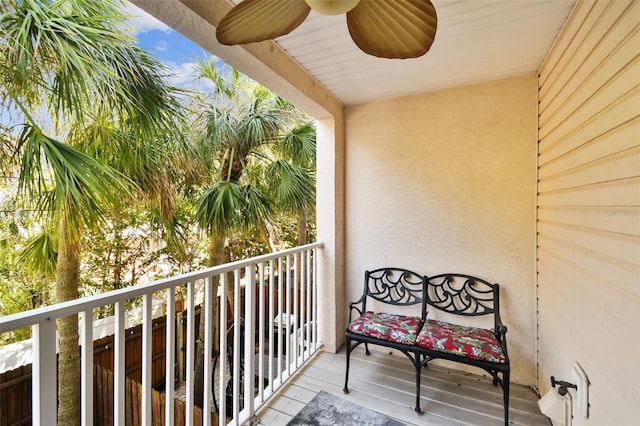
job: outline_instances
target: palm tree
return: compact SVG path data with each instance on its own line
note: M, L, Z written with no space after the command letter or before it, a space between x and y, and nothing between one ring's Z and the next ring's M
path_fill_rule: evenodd
M124 19L119 1L70 0L50 2L35 0L0 0L3 12L0 16L0 72L3 101L19 112L24 121L17 136L17 154L20 158L19 190L25 197L37 201L37 206L57 231L56 302L78 298L82 230L101 226L119 203L130 199L133 194L147 194L167 201L171 189L162 165L168 155L157 145L176 127L175 118L180 116L176 94L164 81L160 65L147 54L133 45L132 39L121 30ZM58 424L70 425L79 424L80 380L77 315L59 319Z
M225 245L235 231L250 229L261 231L276 207L288 202L289 206L302 207L314 194L312 177L307 179L291 162L275 161L275 152L286 152L285 148L277 146L282 143L299 113L296 109L258 84L249 80L236 71L218 66L213 59L198 61L199 73L214 84L215 99L206 107L196 126L200 131L197 144L204 171L200 184L203 190L196 204L196 216L198 224L206 233L209 239L208 266L214 266L225 262ZM201 405L203 383L202 376L204 362L202 343L197 351L195 394L197 403ZM204 341L204 326L201 320L199 343ZM273 197L268 189L280 188L279 197ZM264 173L272 173L274 177L268 179ZM275 179L276 172L281 179ZM214 306L214 316L218 307ZM226 296L232 299L233 293Z
M310 121L303 121L287 132L280 143L276 145L277 160L268 165L266 172L266 179L269 184L269 191L279 210L288 213L293 213L297 219L297 245L305 245L308 241L308 220L310 215L314 213L315 207L315 176L316 154L316 139L315 126ZM303 120L307 117L299 117Z

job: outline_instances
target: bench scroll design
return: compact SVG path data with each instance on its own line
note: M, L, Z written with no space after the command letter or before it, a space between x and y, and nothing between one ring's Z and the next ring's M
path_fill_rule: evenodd
M370 297L376 300L395 305L409 305L421 303L424 289L424 277L407 270L392 268L385 268L367 272L366 284L368 287L367 292Z
M460 315L473 316L485 315L495 313L497 304L496 296L495 285L474 277L466 275L443 274L429 278L428 297L427 303L443 311Z

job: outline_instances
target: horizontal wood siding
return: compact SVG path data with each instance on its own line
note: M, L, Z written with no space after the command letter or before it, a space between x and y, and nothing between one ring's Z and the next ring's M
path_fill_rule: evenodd
M589 375L589 417L585 419L574 405L573 425L631 425L640 419L640 240L640 1L584 1L580 0L539 72L538 242L537 265L538 275L538 384L543 393L550 389L549 376L571 381L571 365L577 360Z

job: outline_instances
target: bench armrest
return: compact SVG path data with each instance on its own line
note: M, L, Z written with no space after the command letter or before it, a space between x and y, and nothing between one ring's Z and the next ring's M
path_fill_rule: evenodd
M365 302L366 295L362 295L357 301L351 302L349 303L348 308L348 312L347 327L352 321L352 314L354 310L356 311L361 315L363 315L364 305L364 300Z
M502 322L499 313L495 312L495 334L498 341L502 347L505 356L507 356L507 344L506 339L507 327Z
M506 339L507 327L503 325L500 325L496 331L495 331L498 341L506 343Z

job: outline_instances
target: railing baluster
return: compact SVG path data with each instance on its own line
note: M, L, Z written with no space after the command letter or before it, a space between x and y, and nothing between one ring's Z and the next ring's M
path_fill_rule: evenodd
M301 348L302 363L305 361L305 350L306 344L305 340L306 336L305 329L308 328L307 323L306 296L306 258L304 252L299 253L300 259L300 281L299 285L300 291L299 305L300 307L300 339L299 344Z
M125 424L125 384L126 380L125 365L125 334L126 330L125 321L125 300L115 302L115 324L114 347L114 424L120 425Z
M291 272L290 257L288 254L286 257L286 268L284 276L286 285L285 298L285 309L286 311L283 323L286 325L285 332L285 341L286 353L285 360L286 372L288 378L291 374L290 369L290 361L292 354L290 343L290 329L291 325L290 310L291 301L290 286L290 280Z
M46 321L32 326L31 330L33 342L32 385L32 418L33 424L44 426L56 425L57 413L57 398L56 357L52 355L52 348L56 348L56 321L49 319Z
M227 289L227 276L224 272L220 277L221 286L220 286L219 319L219 360L218 364L220 369L219 378L218 402L219 426L226 426L226 388L225 384L226 380L227 350L227 303L226 299Z
M269 355L268 359L269 377L269 392L274 393L274 378L275 378L273 369L274 363L274 322L273 322L275 315L274 297L276 289L275 288L275 268L276 262L273 260L269 260L269 307L268 330L268 341Z
M167 288L166 305L167 303L165 328L166 333L165 352L166 367L165 378L165 426L174 426L174 391L175 369L175 336L176 324L174 319L175 315L175 287Z
M203 400L203 424L207 425L211 424L211 416L212 374L211 362L212 354L212 331L213 327L212 310L214 288L211 277L207 277L205 281L203 308L200 315L205 315L204 343L204 377Z
M82 332L81 370L85 373L81 375L81 423L88 426L93 424L93 358L93 309L83 311L81 334Z
M185 331L183 326L185 319L183 311L181 311L176 313L176 342L178 342L177 361L177 366L178 382L181 383L185 380L184 374L185 358L184 333Z
M195 284L193 280L187 283L187 338L186 361L186 382L185 425L193 425L194 413L194 391L193 387L194 381L194 355L195 349L194 345L196 337L195 336L195 315L194 288Z
M233 417L237 422L240 409L239 405L240 383L240 334L242 325L240 315L240 284L239 269L234 269L234 283L233 316L234 331L233 372L233 387L234 391L233 400Z
M254 318L255 308L255 274L253 266L250 265L245 267L245 316L244 320L245 328L244 374L244 408L249 418L253 416L254 412L254 403L255 385L254 381L255 371L255 322Z
M278 329L277 342L277 367L278 387L282 384L282 374L283 342L284 344L282 337L284 320L283 311L283 300L284 296L283 289L283 285L284 275L282 265L282 257L278 257L278 262L278 300L277 299L278 307L278 317L280 320L277 325Z
M317 347L317 328L318 323L317 312L317 263L318 259L317 254L317 249L313 249L313 264L312 287L312 310L313 322L315 326L312 331L313 337L312 335L313 349L315 351Z
M152 293L143 294L143 312L142 335L142 402L141 419L143 425L152 425L152 419L151 390L152 358Z
M298 320L299 316L298 311L298 284L299 267L298 254L294 254L293 257L294 266L293 283L293 347L292 353L294 368L297 369L298 365L299 344L298 343Z
M308 357L309 357L315 348L312 348L312 329L315 329L316 325L313 318L312 307L311 303L312 297L312 270L315 264L315 262L312 263L311 250L306 250L307 264L307 278L306 282L307 292L306 300L307 308L307 318L308 326L306 332L306 341L307 345Z
M265 375L264 366L264 343L265 335L264 337L265 325L265 290L264 263L260 262L258 265L258 301L259 305L258 320L258 337L259 341L258 348L258 393L260 403L264 402L264 379Z

